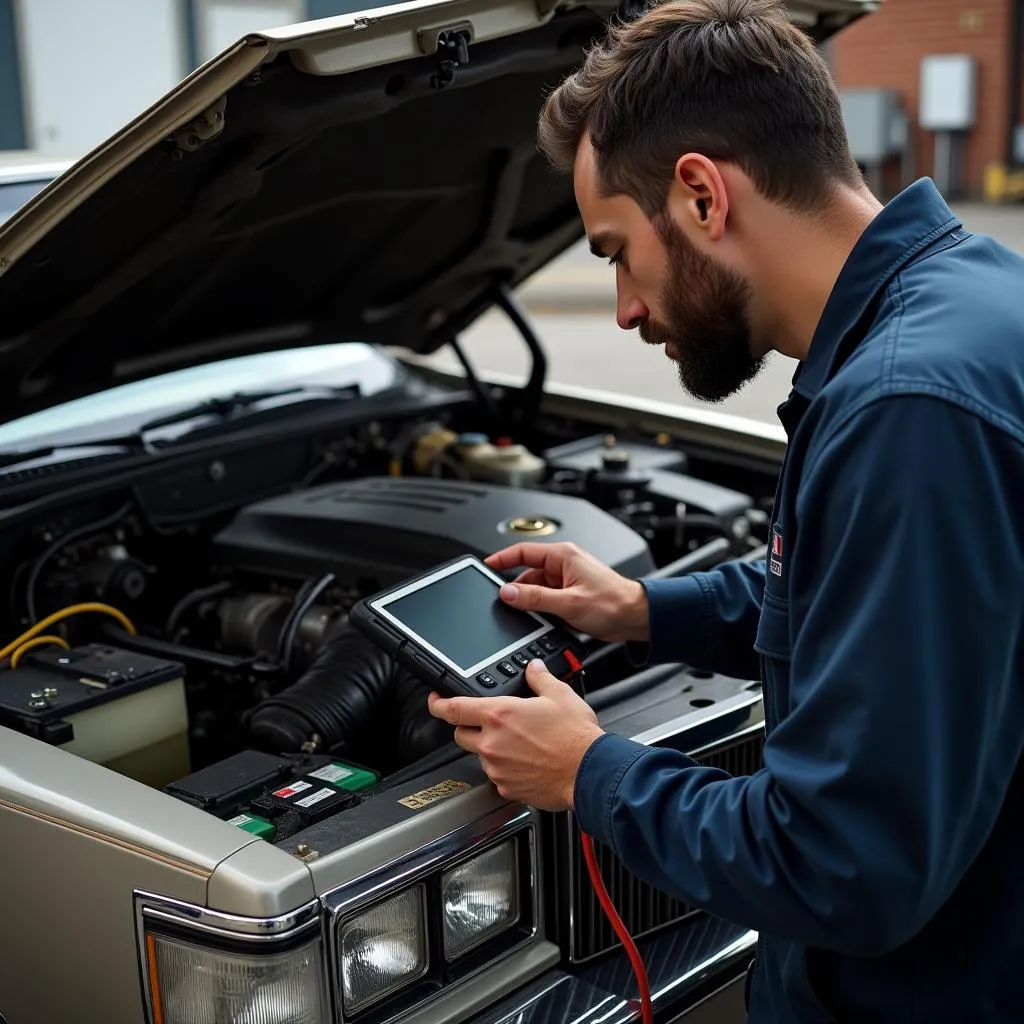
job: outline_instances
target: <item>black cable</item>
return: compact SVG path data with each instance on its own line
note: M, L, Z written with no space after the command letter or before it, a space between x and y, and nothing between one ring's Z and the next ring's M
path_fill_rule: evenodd
M173 608L169 616L165 630L165 634L172 639L181 617L191 608L203 600L217 596L231 589L232 584L228 581L221 581L208 586L191 591L182 598Z
M644 575L645 579L662 579L673 578L695 572L707 570L727 559L731 548L730 542L723 538L716 538L673 561Z
M52 543L37 560L30 574L27 585L26 606L30 625L36 621L35 589L43 566L56 552L84 536L109 528L125 517L132 509L134 502L129 501L113 514L100 520L67 532Z
M587 694L586 700L593 710L598 711L604 710L611 705L643 692L679 673L681 669L680 664L661 664L646 668L597 690Z
M303 617L335 579L334 573L327 573L314 582L305 584L298 593L286 619L282 626L279 640L278 661L282 669L286 674L290 671L292 655L295 639Z

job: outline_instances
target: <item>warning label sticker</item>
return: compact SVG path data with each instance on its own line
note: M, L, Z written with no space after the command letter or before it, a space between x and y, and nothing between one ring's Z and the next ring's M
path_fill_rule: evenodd
M312 784L302 780L298 780L285 787L274 792L273 795L284 799L289 798L308 789L312 789Z
M422 790L400 799L398 803L415 810L421 809L441 800L465 791L471 788L468 782L453 780L444 780L427 789Z
M354 774L351 770L336 764L329 764L308 773L310 777L317 778L330 783L336 783Z
M299 800L295 801L296 805L307 808L325 799L336 795L334 790L325 788L317 791Z
M228 820L227 824L235 826L241 826L249 823L253 821L251 817L245 814L240 814L235 817Z

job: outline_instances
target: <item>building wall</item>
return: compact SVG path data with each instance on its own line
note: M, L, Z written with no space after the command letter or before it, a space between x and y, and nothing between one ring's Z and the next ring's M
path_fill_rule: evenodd
M980 194L985 165L1004 158L1007 109L1008 71L1008 37L1010 21L1010 0L885 0L876 12L845 30L833 41L832 68L840 88L878 87L898 90L915 129L916 175L931 175L934 171L932 134L916 128L921 60L927 55L960 53L972 55L977 62L977 121L967 140L965 183L970 194Z
M14 21L12 0L0 0L0 150L18 149L24 146L25 142L21 86L21 70Z
M285 6L275 0L162 0L158 6L151 0L50 0L47 9L60 2L80 18L85 17L101 36L102 47L89 43L80 55L82 61L99 59L106 67L117 68L120 61L119 48L127 43L123 20L123 4L133 5L135 23L151 23L154 37L166 43L167 29L159 14L170 3L180 29L174 43L180 50L180 69L166 87L198 65L205 55L200 52L202 13L215 6L251 10L252 30L266 28L266 17L275 18L275 13L261 14L261 6L273 13ZM32 92L29 81L32 69L47 82L64 74L86 84L70 94L65 113L75 122L72 99L83 93L82 102L91 102L89 75L79 67L69 67L65 61L44 61L45 67L30 63L29 42L24 36L30 27L18 24L18 9L35 11L41 0L0 0L0 150L11 150L29 146L45 148L46 138L40 139L39 125L33 119ZM400 0L291 0L298 20L322 18L395 2ZM154 99L128 75L118 96L131 106L132 115ZM97 117L103 113L109 99L97 94ZM98 141L121 123L105 125L94 141ZM78 156L82 145L73 145L60 156ZM231 19L244 32L244 17ZM68 46L74 49L73 36L68 35ZM50 35L51 45L63 41Z

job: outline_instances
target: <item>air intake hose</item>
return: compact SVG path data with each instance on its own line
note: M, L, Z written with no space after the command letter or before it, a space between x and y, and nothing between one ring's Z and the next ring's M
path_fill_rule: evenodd
M296 683L260 703L251 714L248 727L253 744L272 753L298 752L315 734L320 738L319 749L378 768L414 761L451 739L452 728L430 716L426 706L427 688L344 621L335 627L305 673Z

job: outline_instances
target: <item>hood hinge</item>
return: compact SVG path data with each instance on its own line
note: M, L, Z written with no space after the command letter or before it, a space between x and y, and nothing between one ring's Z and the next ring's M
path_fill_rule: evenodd
M180 152L194 152L222 133L225 122L226 96L221 96L218 100L172 136L172 140Z

